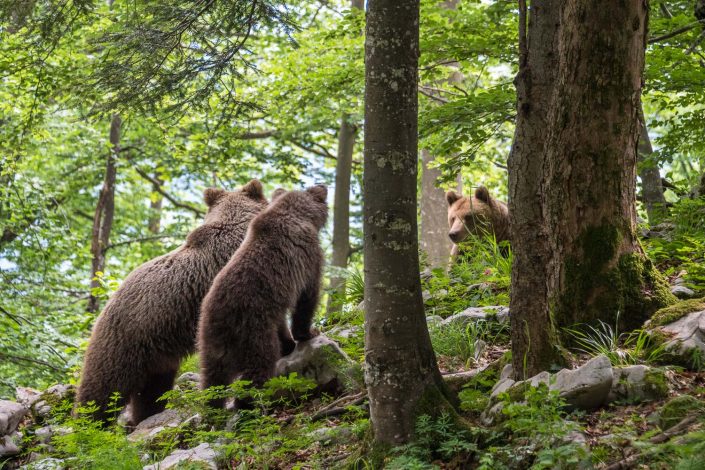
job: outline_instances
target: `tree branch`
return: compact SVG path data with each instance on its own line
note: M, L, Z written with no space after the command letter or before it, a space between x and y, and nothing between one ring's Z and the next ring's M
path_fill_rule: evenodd
M163 234L161 235L149 236L126 240L110 244L104 248L104 252L115 247L122 246L134 243L138 243L160 239L176 237L172 234Z
M164 190L157 180L145 172L135 165L132 166L138 174L144 179L148 181L153 185L155 190L172 203L174 206L188 210L192 212L199 217L203 216L204 212L196 207L187 203L182 202L173 197L173 196Z
M57 372L62 372L65 370L58 367L44 360L31 358L4 353L0 351L0 358L4 358L16 362L27 362L36 364L41 365L50 369Z
M646 41L650 44L656 43L673 37L693 29L700 24L705 23L705 19L703 20L699 20L677 29L671 32L656 37L650 38Z

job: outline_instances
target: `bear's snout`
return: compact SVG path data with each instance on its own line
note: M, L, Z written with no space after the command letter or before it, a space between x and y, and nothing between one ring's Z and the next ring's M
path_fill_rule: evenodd
M465 230L463 229L464 230L451 231L447 234L452 242L457 243L463 240L465 234Z

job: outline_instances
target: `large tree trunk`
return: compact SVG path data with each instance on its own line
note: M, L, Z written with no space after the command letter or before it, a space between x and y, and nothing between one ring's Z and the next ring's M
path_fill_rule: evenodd
M519 72L515 80L517 92L517 120L512 148L508 159L509 175L509 193L510 237L513 253L510 311L513 369L518 380L528 377L563 361L559 350L555 347L557 338L550 313L547 282L550 253L548 234L543 212L545 194L543 176L548 115L555 81L557 76L556 57L561 0L548 0L533 3L527 31L526 5L520 1L520 55Z
M453 244L448 235L448 227L447 204L444 190L436 185L441 175L441 170L428 166L435 158L428 150L424 149L421 152L422 160L421 193L420 211L421 225L420 243L422 251L426 254L428 263L431 268L435 268L447 266ZM457 191L461 192L461 181L458 174Z
M110 142L113 146L106 159L106 170L102 187L99 196L95 212L92 231L91 248L92 259L90 283L91 290L100 286L99 282L95 279L98 272L103 272L105 268L105 250L108 245L114 216L114 203L116 176L116 159L120 150L121 118L117 114L112 117L110 129ZM86 311L95 312L99 311L99 299L91 293Z
M628 0L624 2L565 0L532 3L527 43L522 41L522 63L517 81L519 101L517 131L510 161L510 183L513 251L515 256L512 284L512 341L515 375L520 378L532 375L561 361L558 337L562 327L599 320L613 324L618 317L622 328L638 327L652 312L673 300L664 281L645 256L636 238L636 213L635 196L637 144L641 126L638 117L646 35L646 4L640 0Z
M338 138L334 202L332 253L331 265L335 268L342 270L346 268L350 253L349 228L350 185L351 181L352 161L357 129L355 125L351 123L349 115L343 114L341 118L341 123ZM330 291L327 308L328 314L340 311L345 300L345 277L334 271L330 280Z
M642 185L642 200L646 209L650 226L656 225L668 216L668 210L666 204L662 182L659 169L658 162L654 157L654 152L651 143L642 109L640 108L640 115L641 127L638 148L638 172Z
M417 207L417 88L419 0L369 0L368 5L366 36L365 138L363 194L364 214L365 308L366 312L365 379L368 389L372 427L375 441L379 445L397 445L408 441L412 437L416 416L443 405L445 390L432 348L426 324L421 293L418 257Z

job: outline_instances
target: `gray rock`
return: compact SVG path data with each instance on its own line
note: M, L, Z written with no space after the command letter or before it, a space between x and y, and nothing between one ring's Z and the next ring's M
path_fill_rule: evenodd
M53 458L45 458L43 459L34 461L24 466L20 467L20 470L62 470L67 467L63 459Z
M26 407L19 403L6 400L0 400L0 436L12 434L17 428L22 419L24 418L28 411Z
M6 457L11 457L19 454L21 450L22 436L19 432L14 432L14 433L0 437L0 459Z
M656 329L671 337L664 345L667 352L676 356L680 356L683 360L683 364L691 364L694 357L705 357L705 310L691 313L682 317L674 322Z
M485 352L487 348L487 344L484 340L480 339L477 339L474 344L474 348L473 357L476 361L480 359Z
M499 380L502 381L513 377L513 366L510 362L510 364L505 365L500 374Z
M325 445L331 445L350 441L354 435L351 429L345 426L339 426L337 427L323 427L310 432L306 435L315 441Z
M50 387L40 394L40 398L34 402L31 408L31 411L34 417L40 420L47 418L51 413L52 408L64 400L73 401L76 389L74 385L62 384L57 384Z
M30 409L35 403L41 399L42 392L28 387L17 387L15 391L15 396L18 403L22 404L25 408Z
M175 382L178 385L189 383L199 383L200 381L200 376L198 373L192 372L186 372L178 377Z
M440 323L441 326L446 326L450 325L462 327L472 322L484 320L485 321L496 321L500 323L507 323L509 319L509 308L502 306L490 306L486 307L471 307L461 312L447 318Z
M347 339L351 337L356 336L363 331L363 327L358 325L351 326L337 326L326 332L327 335L334 336Z
M691 298L695 296L695 292L691 289L683 285L676 285L671 288L671 293L677 297L681 299L686 299Z
M549 386L550 390L558 390L560 395L571 407L587 410L595 409L604 404L611 389L613 381L613 373L610 361L606 356L602 355L592 359L577 369L573 370L564 369L556 373Z
M143 467L143 470L165 470L177 467L186 463L201 464L204 469L208 469L217 470L217 465L216 461L218 456L208 443L203 443L198 446L193 448L184 450L180 449L175 451L159 463Z
M359 366L347 356L337 343L323 335L319 335L308 341L297 343L295 350L287 356L280 359L276 364L275 375L288 375L295 372L300 376L308 378L316 382L321 391L336 394L341 393L347 389L353 389L359 386Z
M128 436L128 440L133 442L138 441L149 441L166 429L169 428L174 428L182 426L196 425L200 422L201 418L199 414L188 416L183 413L173 409L169 409L149 417L138 424L133 431Z
M427 324L429 327L433 327L438 325L443 322L443 318L441 316L437 315L430 315L432 316L427 316L426 319Z
M657 400L662 399L668 396L669 389L666 380L665 375L662 370L653 368L643 365L635 365L626 367L617 367L613 368L613 379L612 386L607 398L607 402L622 401L634 403Z

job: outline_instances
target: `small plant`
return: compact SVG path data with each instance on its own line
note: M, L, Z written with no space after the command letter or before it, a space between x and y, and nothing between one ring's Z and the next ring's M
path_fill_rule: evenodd
M605 354L610 360L611 364L616 366L633 365L643 362L656 363L665 354L664 345L653 347L650 335L646 330L641 329L626 333L619 333L618 329L600 320L597 326L587 325L582 329L572 328L564 330L573 338L578 350L592 357Z
M494 343L507 341L507 325L483 320L477 320L465 324L453 323L446 325L437 325L432 327L430 331L433 348L437 354L457 358L465 362L478 359L481 352L481 342Z

